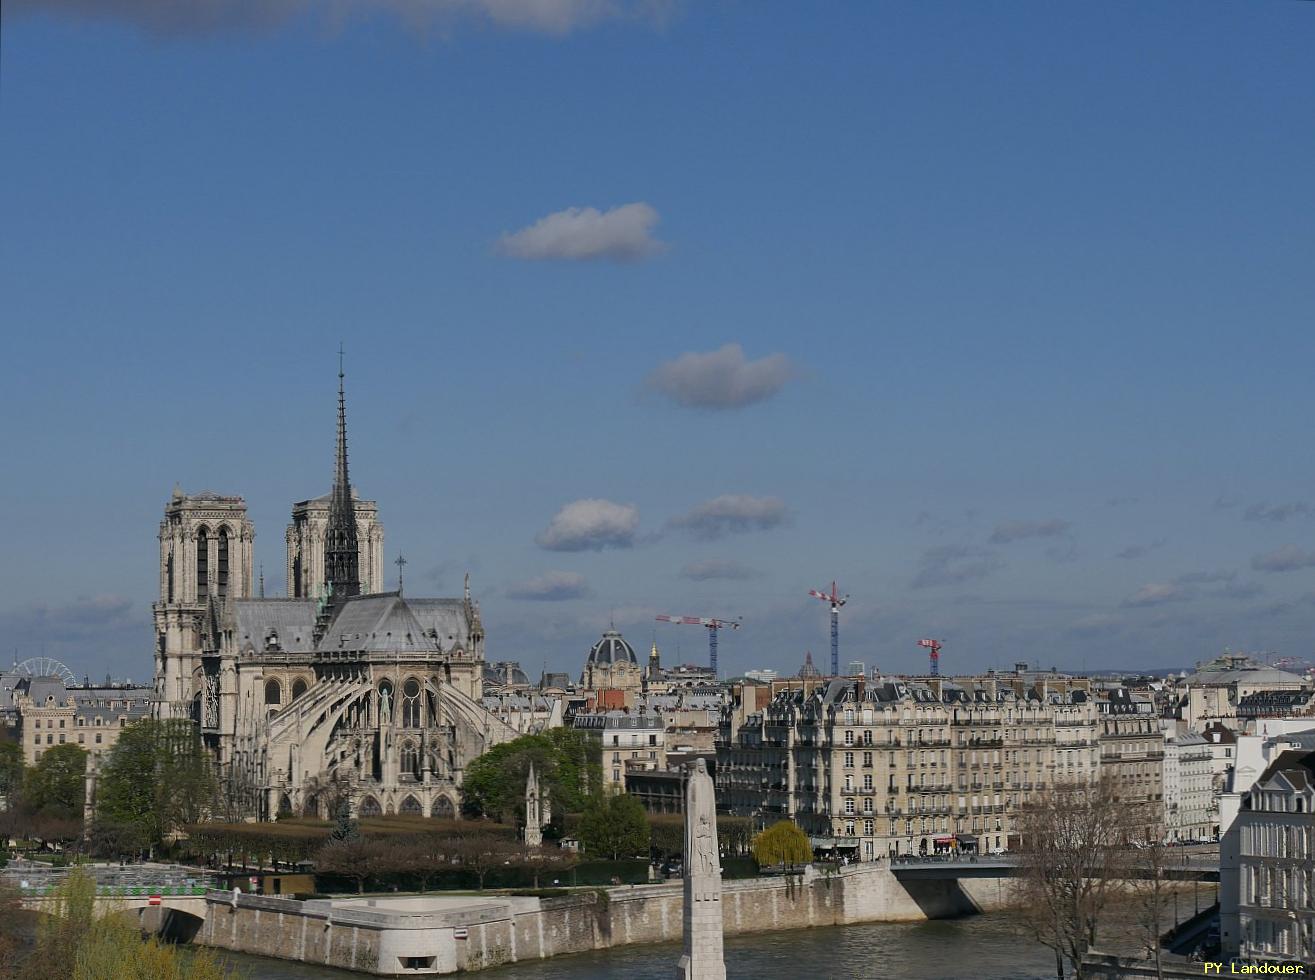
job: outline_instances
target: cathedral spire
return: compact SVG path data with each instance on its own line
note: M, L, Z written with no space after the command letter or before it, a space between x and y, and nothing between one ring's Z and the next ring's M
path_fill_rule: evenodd
M359 553L357 522L348 471L343 351L340 344L340 350L335 475L326 530L325 569L330 598L335 601L360 594Z

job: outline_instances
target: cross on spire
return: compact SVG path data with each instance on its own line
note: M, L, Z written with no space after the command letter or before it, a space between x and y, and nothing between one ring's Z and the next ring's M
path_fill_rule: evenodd
M404 555L399 554L394 563L398 568L398 593L401 594L403 590L403 573L404 567L408 562Z

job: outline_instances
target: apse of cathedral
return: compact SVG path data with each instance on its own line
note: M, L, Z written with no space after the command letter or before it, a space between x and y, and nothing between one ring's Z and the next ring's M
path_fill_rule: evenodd
M330 494L295 504L287 535L288 596L275 598L253 593L253 529L242 497L174 490L160 527L160 601L154 605L157 644L155 681L158 716L193 718L218 763L226 794L241 816L271 819L282 811L328 818L343 801L359 816L392 813L456 816L463 767L489 747L516 733L481 705L485 637L477 603L471 600L469 581L461 598L415 598L382 590L383 530L375 503L356 498L349 479L343 375L340 367L334 482Z

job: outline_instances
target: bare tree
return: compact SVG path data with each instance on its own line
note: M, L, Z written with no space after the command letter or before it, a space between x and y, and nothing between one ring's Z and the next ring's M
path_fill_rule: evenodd
M476 831L453 839L453 855L460 866L475 873L478 879L478 890L483 891L487 874L497 867L511 863L518 857L516 846L504 837L483 831Z
M351 840L333 841L323 846L316 854L315 867L317 872L338 875L356 880L358 894L363 893L365 883L370 877L393 870L392 847L378 840L362 838Z
M540 877L560 873L572 868L579 860L575 852L555 846L543 846L535 848L527 848L518 856L517 863L532 874L534 888L540 888Z
M400 870L419 880L421 893L425 892L434 878L453 867L454 853L453 838L431 833L425 833L408 837L397 844L394 849L399 858Z
M1157 842L1131 854L1128 863L1129 886L1131 895L1131 908L1140 945L1154 963L1157 977L1163 980L1162 951L1161 939L1174 917L1169 914L1168 906L1173 894L1167 883L1167 870L1180 864L1181 850L1175 856L1170 849Z
M1121 887L1130 824L1130 808L1119 801L1110 782L1092 783L1059 783L1036 794L1021 808L1017 825L1022 839L1017 895L1029 930L1039 942L1055 951L1058 977L1063 977L1065 960L1078 980L1084 976L1082 959L1096 942L1101 920L1113 890Z

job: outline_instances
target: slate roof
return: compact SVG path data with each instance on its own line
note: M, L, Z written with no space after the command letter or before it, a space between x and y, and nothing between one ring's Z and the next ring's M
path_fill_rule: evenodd
M244 647L249 644L258 651L264 650L266 639L272 630L276 634L279 646L283 651L295 653L308 653L314 649L314 634L316 603L312 599L254 598L231 600L228 605L228 615L239 644Z
M463 599L406 599L394 591L348 598L317 646L314 639L317 603L314 599L258 598L232 600L227 604L226 623L232 627L240 645L262 651L271 632L276 633L279 649L287 654L348 649L372 652L436 652L464 645L469 632Z
M1280 774L1299 792L1315 787L1315 751L1301 750L1286 750L1278 755L1254 784L1252 792L1265 789L1267 784Z

